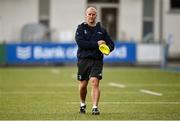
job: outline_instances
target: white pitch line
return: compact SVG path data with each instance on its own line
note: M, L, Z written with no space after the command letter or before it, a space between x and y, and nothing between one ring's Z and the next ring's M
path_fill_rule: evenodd
M51 73L55 74L59 74L61 72L57 69L51 69Z
M180 120L80 120L76 119L78 120L0 120L1 121L180 121Z
M148 86L152 87L150 86L157 87L180 87L180 84L161 84L157 83L159 84L128 84L128 87L138 87L147 86L150 87ZM111 83L116 84L118 83L113 83L113 82ZM110 83L109 82L109 84L110 84Z
M100 102L100 104L113 105L118 105L123 104L121 105L127 104L127 105L131 104L144 105L158 104L159 105L160 104L165 105L169 105L167 104L172 105L177 105L178 104L179 106L180 102ZM67 102L67 104L70 104L75 105L80 103L78 102ZM90 103L92 102L88 102L86 103Z
M158 96L162 96L162 93L154 92L149 90L141 89L140 92L153 95Z
M43 83L35 83L31 84L25 84L21 86L30 87L76 87L76 85L70 84L62 85L64 84L58 83L53 84L45 83L41 84Z
M72 74L72 78L75 79L77 78L77 75L76 74Z
M41 95L44 94L48 94L46 95L53 94L68 94L77 93L75 92L41 92L43 91L35 92L26 91L24 92L19 91L16 91L12 92L0 92L0 94L8 95L8 94L21 95L19 94L24 95L34 95L38 94L36 95L41 94Z
M126 86L126 85L114 83L110 82L112 83L109 83L109 85L114 87L125 88Z

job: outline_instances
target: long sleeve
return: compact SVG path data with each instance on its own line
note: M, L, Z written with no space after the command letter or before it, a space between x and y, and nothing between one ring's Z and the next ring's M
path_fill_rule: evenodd
M114 43L104 28L104 39L106 42L106 43L110 49L110 51L111 53L114 49Z

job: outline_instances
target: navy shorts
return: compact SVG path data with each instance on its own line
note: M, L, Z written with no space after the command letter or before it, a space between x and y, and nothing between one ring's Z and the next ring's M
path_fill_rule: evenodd
M90 77L95 77L99 80L103 79L102 78L103 62L103 60L87 59L79 59L77 64L78 68L78 69L77 79L80 81L84 80L88 81Z

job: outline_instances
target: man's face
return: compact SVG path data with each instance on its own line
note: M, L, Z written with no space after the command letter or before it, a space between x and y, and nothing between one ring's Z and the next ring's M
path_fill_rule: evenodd
M92 8L90 8L86 10L86 20L88 24L93 25L96 23L96 18L97 14L96 9Z

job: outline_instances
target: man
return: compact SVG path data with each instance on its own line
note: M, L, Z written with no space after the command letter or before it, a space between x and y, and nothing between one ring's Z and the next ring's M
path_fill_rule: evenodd
M114 48L114 44L104 28L101 27L100 23L96 23L97 12L96 8L92 7L88 7L86 10L85 14L86 22L83 23L78 26L76 33L75 39L77 43L78 47L77 58L78 56L78 64L77 62L78 69L78 73L77 78L79 81L80 102L80 113L85 113L86 111L86 105L85 101L87 93L87 89L88 81L90 81L92 85L91 95L92 99L93 106L92 109L92 114L95 115L99 115L100 113L98 109L98 104L100 96L100 94L99 83L102 78L103 60L103 55L98 48L101 44L105 44L109 47L110 51L111 52Z

